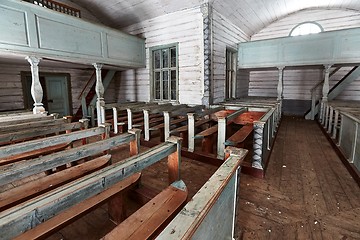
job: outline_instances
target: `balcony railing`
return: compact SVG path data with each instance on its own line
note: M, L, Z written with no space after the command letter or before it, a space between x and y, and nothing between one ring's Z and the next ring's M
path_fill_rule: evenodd
M80 10L69 6L52 0L28 0L26 1L40 6L46 8L51 9L55 11L63 13L80 18L81 17L81 13Z

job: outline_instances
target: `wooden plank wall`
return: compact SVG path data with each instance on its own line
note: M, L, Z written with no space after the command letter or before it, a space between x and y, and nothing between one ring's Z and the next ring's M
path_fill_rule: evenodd
M306 21L315 21L322 25L325 31L335 30L349 28L360 27L360 13L349 10L335 10L313 9L298 12L273 23L256 34L251 37L251 41L256 40L275 38L288 36L292 28L299 23ZM311 96L310 89L322 80L322 69L293 69L284 71L284 99L287 100L311 100ZM274 71L253 71L250 73L249 96L261 96L276 97L276 91L278 79L278 73L275 69ZM337 99L348 100L360 100L360 79L354 82L345 90L341 94ZM344 67L331 77L330 82L331 87L339 81L351 68Z
M249 87L250 71L246 70L238 70L237 75L237 82L236 97L240 98L243 97L247 97L249 93Z
M226 48L228 47L236 50L239 42L249 41L249 37L238 27L231 23L227 18L222 15L215 9L213 9L213 74L213 102L216 103L223 101L225 96L225 80L226 74L225 70L226 66ZM247 85L247 81L246 74L237 74L237 80L242 83L245 79L245 84L238 85L239 89L243 85ZM241 92L243 90L237 89Z
M351 28L360 27L360 13L355 11L349 10L336 10L314 9L309 10L304 10L290 15L271 24L252 36L251 37L251 41L281 37L288 36L292 28L298 24L305 21L315 21L321 25L325 31L331 31L335 30Z
M23 96L21 80L21 71L30 72L30 67L17 65L8 65L0 64L0 111L7 111L11 110L20 109L24 107L23 102ZM78 100L78 97L83 88L93 72L92 70L71 69L42 67L40 62L40 71L50 73L67 73L71 75L71 89L72 97L73 111L75 112L80 105L80 100Z
M150 101L149 60L149 47L178 43L179 61L179 97L180 103L189 104L201 104L203 85L203 55L202 16L200 7L189 9L169 14L141 22L127 27L122 30L128 33L146 38L145 47L146 45L146 68L135 70L128 70L116 75L116 79L117 83L113 83L112 87L119 97L115 97L120 101Z

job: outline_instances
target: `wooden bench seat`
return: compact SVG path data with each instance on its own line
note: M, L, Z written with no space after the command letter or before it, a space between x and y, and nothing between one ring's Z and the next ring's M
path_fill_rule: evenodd
M111 155L106 155L92 160L58 172L40 178L35 181L31 181L16 187L10 189L4 192L0 193L0 211L11 206L38 195L46 191L48 191L66 183L81 177L93 171L101 168L108 165L110 161Z
M188 192L185 185L181 180L171 185L164 190L120 224L103 238L105 240L118 239L129 240L131 239L136 240L153 238L163 230L169 222L180 210L185 204L187 200Z
M71 145L71 142L66 142L68 143L63 143L52 146L49 146L41 149L37 149L19 154L3 158L0 158L0 166L4 165L18 161L24 160L50 154L56 152L60 151L64 149L65 149Z
M251 124L243 126L240 129L229 138L226 140L225 145L226 146L244 147L244 142L249 135L253 132L253 125Z
M14 239L37 239L46 237L79 218L83 216L87 213L114 197L118 194L123 192L128 189L135 186L139 181L141 174L137 173L117 183L109 188L98 194L75 205L65 210L47 221L28 231Z
M216 135L218 131L218 126L217 124L210 127L195 135L195 139L197 139L201 138L202 140L202 151L208 153L212 153L214 152L213 147L213 139Z

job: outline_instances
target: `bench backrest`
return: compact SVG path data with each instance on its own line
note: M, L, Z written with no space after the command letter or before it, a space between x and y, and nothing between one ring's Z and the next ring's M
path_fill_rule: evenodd
M240 164L247 154L247 150L243 149L227 148L227 153L229 156L227 159L188 203L156 239L162 239L166 240L175 239L234 239L234 228L236 221L236 208L238 189Z
M181 144L179 139L175 139L170 142L166 142L138 155L104 168L77 180L53 190L38 197L33 201L28 201L6 210L0 213L0 231L5 239L10 239L34 227L76 204L98 194L127 177L155 163L168 156L169 160L170 172L176 164L178 167L180 163ZM100 141L95 143L65 151L67 153L56 153L51 157L47 156L41 159L34 159L33 161L21 164L17 164L19 167L8 168L1 176L0 182L5 183L16 178L20 173L25 171L32 173L42 165L47 165L48 168L52 168L58 165L62 165L68 161L73 161L79 155L85 157L122 144L132 136L128 134L123 134L118 136ZM178 171L168 175L171 181L179 180L180 176Z

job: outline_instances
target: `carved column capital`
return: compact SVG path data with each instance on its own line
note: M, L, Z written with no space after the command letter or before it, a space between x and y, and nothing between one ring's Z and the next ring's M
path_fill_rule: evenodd
M25 59L29 62L31 66L38 66L42 58L37 57L33 56L26 56Z

